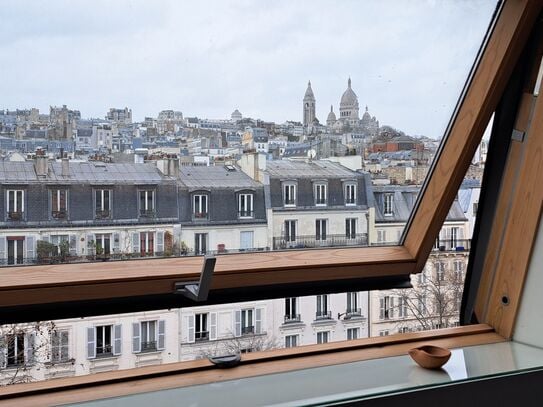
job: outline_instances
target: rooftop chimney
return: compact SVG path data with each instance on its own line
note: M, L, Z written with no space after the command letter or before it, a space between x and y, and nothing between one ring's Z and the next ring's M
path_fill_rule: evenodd
M61 163L61 175L64 177L69 177L70 174L69 169L69 158L62 158Z
M37 176L42 177L46 177L48 173L48 159L46 155L44 150L40 148L39 147L36 151L35 156L35 161L34 163L35 169Z

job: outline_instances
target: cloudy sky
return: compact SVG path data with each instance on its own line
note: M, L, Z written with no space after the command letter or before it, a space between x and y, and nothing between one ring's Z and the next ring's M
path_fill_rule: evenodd
M37 107L47 113L50 105L67 105L82 112L83 117L103 117L110 107L131 107L136 120L155 115L162 109L181 110L185 116L208 118L228 118L236 107L246 116L279 122L301 119L303 94L310 78L317 101L317 117L324 123L332 103L337 114L339 101L350 76L362 110L366 105L379 120L413 135L441 136L485 33L495 7L496 0L429 0L275 1L139 1L131 0L99 1L42 1L0 0L0 109Z

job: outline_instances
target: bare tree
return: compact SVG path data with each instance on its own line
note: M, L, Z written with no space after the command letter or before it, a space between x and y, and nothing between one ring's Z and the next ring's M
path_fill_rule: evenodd
M214 341L213 345L201 350L199 355L204 358L227 355L237 354L275 349L279 347L279 343L274 336L270 337L265 334L255 334L253 333L241 336L236 336L230 332L228 337L222 340Z
M38 379L36 376L36 372L43 368L46 363L50 363L52 350L51 343L51 334L56 331L54 322L37 322L32 324L13 324L0 326L0 386L28 382Z

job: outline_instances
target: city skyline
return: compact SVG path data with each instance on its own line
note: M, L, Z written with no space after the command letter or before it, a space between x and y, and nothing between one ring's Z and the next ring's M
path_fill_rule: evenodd
M37 108L46 113L50 105L67 105L82 112L82 116L103 118L110 107L130 107L137 122L166 109L180 110L186 116L215 119L228 118L236 107L246 116L281 123L287 120L301 121L301 103L307 82L311 80L317 103L317 117L323 125L332 104L337 114L339 101L350 76L362 110L368 105L371 114L378 117L383 125L391 125L410 134L439 138L445 129L484 34L484 29L494 10L495 2L402 2L403 7L388 8L387 19L382 18L384 7L377 2L344 2L331 8L325 3L280 3L255 6L247 2L211 3L190 6L166 2L151 5L133 1L110 3L55 3L30 7L27 2L7 2L2 6L3 23L0 32L6 40L0 47L2 77L16 79L0 82L1 108ZM28 58L14 58L22 49L32 50ZM436 40L427 44L428 35ZM413 18L420 20L414 29Z

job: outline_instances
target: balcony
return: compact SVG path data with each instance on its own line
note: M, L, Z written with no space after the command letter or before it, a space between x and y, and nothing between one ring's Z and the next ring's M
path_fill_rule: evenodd
M367 233L358 234L346 236L345 234L339 234L335 235L327 234L325 239L317 239L315 235L306 235L298 236L293 239L289 236L288 239L286 236L276 237L273 238L273 250L288 249L313 248L320 247L330 247L353 246L367 246L368 242Z
M349 319L353 318L362 317L362 315L361 308L351 308L346 310L344 319Z
M51 214L52 218L57 219L65 219L67 214L65 210L62 210L58 211L52 211Z
M315 319L318 320L327 320L332 319L332 315L331 311L318 311L317 310Z
M255 332L254 326L242 326L241 329L241 334L244 335L254 334Z
M146 210L142 209L141 211L140 209L140 217L151 218L155 217L156 213L155 210Z
M442 240L437 240L433 249L435 251L456 252L460 252L469 251L471 246L471 239L446 239Z
M291 314L289 315L284 315L284 322L285 324L296 323L300 323L301 321L301 315L299 314Z
M238 211L238 217L241 218L253 218L254 216L254 212L252 211Z
M209 339L209 331L201 331L195 333L195 341L198 342L208 341Z
M149 352L156 351L157 349L157 345L156 341L150 341L146 342L141 342L141 352Z
M95 218L98 219L109 219L111 214L111 211L109 210L96 210L95 214Z
M23 212L21 211L16 211L12 212L8 212L8 219L11 220L18 221L23 219Z
M102 357L109 357L113 355L112 350L112 346L110 345L105 345L103 346L97 346L96 349L96 356L97 358Z

